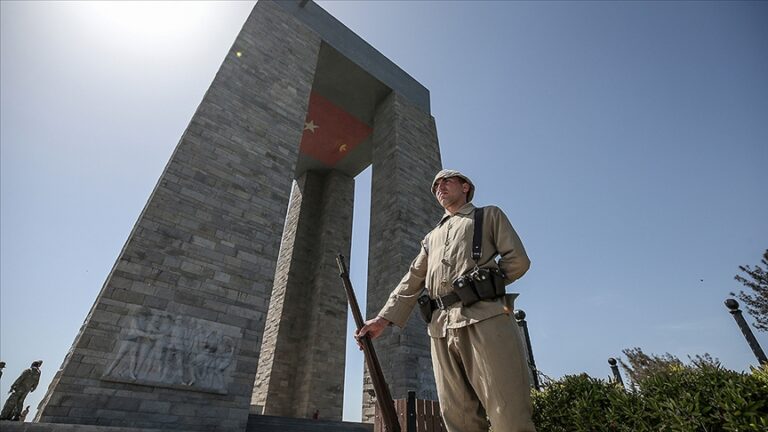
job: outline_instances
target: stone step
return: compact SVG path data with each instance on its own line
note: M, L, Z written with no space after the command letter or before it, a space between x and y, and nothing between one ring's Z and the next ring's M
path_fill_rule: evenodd
M125 427L114 427L91 425L52 423L21 422L15 421L3 421L0 421L0 431L3 432L166 432L166 430L160 429L152 429ZM177 432L188 432L183 430L176 431Z
M373 424L324 420L318 420L261 415L250 414L245 432L373 432Z

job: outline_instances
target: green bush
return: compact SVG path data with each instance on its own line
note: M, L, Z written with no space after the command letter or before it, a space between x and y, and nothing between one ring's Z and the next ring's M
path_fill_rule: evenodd
M567 376L549 384L541 391L535 391L533 395L534 420L540 432L597 432L601 431L664 432L768 431L768 367L753 369L751 373L737 373L712 364L704 364L693 367L680 365L656 371L640 380L634 390L628 391L612 383L584 375Z

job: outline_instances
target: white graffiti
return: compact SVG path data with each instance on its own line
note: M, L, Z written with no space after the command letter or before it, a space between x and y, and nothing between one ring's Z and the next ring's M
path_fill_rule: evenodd
M146 307L140 307L127 318L128 324L121 333L114 360L106 370L104 377L116 380L176 387L178 386L225 393L227 381L233 368L236 344L236 339L231 335L225 334L226 327L211 322L152 310Z

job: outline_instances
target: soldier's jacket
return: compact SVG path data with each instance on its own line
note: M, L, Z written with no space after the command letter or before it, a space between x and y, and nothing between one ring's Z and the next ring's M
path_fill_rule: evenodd
M40 369L36 368L28 368L22 372L22 373L12 385L11 388L16 391L34 391L38 385L41 374Z
M474 225L473 216L475 207L469 202L453 216L446 212L437 227L424 238L420 252L411 264L409 270L394 290L379 315L403 328L425 286L432 298L453 292L452 281L457 277L473 269L476 265L471 253ZM530 261L520 240L505 214L498 207L490 206L484 208L482 255L478 262L480 267L490 268L499 267L505 276L507 285L520 277L530 268ZM469 307L465 307L459 302L445 310L436 310L428 327L428 334L433 337L445 337L446 329L463 327L505 313L503 301L480 301ZM500 257L497 265L495 256Z

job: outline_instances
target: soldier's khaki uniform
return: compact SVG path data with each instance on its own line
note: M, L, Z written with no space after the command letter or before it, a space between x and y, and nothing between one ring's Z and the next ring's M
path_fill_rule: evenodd
M457 303L444 310L436 310L428 327L431 343L434 371L443 419L450 432L479 432L488 430L487 413L495 432L525 432L536 431L531 419L530 393L527 367L515 322L500 299L495 301L480 301L469 307ZM424 238L420 253L412 263L408 272L392 293L379 315L401 327L405 325L425 286L432 298L453 292L452 282L455 278L473 269L476 265L471 253L474 223L473 218L475 207L469 202L454 215L445 214L437 227ZM504 213L498 207L490 206L484 209L482 254L478 266L487 268L500 267L509 284L520 277L529 269L530 261L518 236ZM498 266L495 260L496 255L500 257Z

